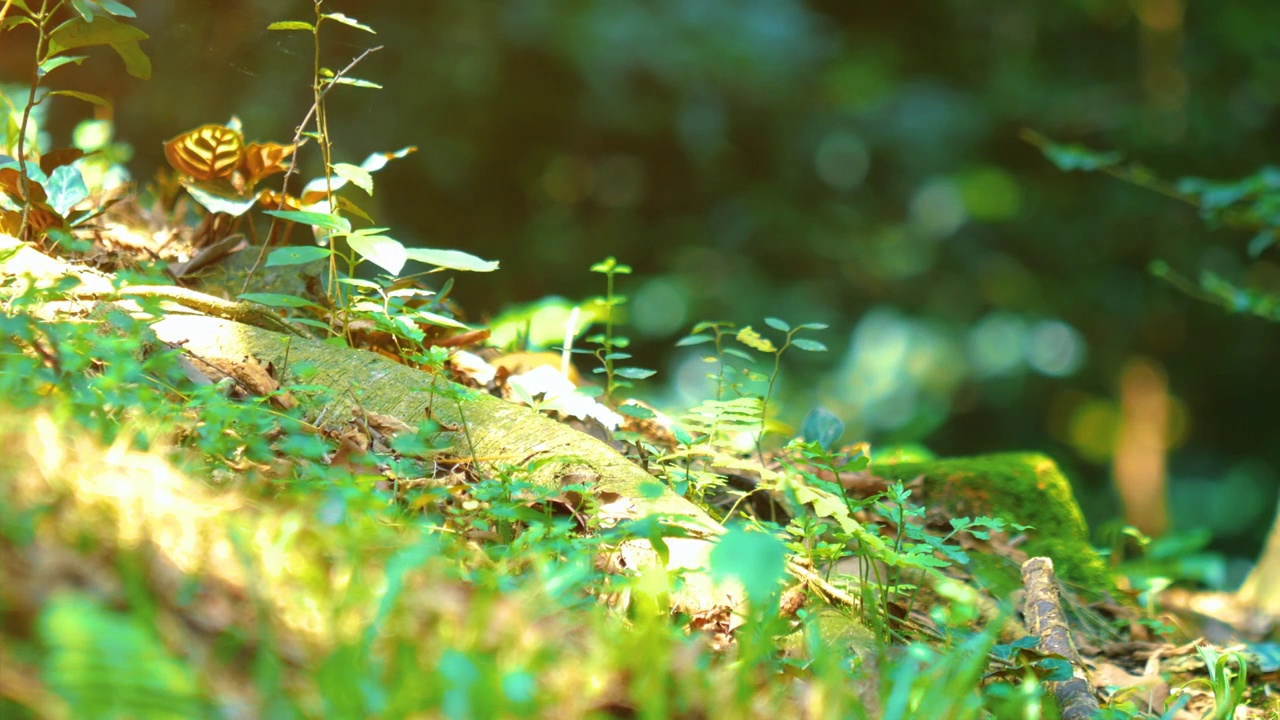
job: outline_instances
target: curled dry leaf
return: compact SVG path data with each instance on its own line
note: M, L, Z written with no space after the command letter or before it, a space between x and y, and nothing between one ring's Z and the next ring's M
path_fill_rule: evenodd
M171 165L181 173L197 181L210 181L222 178L228 178L240 167L244 152L244 143L240 132L223 125L207 124L172 138L164 144L165 155Z

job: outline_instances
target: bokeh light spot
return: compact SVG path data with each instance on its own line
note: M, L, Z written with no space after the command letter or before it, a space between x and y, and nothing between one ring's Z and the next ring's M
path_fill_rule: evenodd
M835 190L846 191L854 189L863 182L870 168L870 159L866 146L858 136L845 131L838 131L827 135L817 147L814 160L816 172L823 182Z
M1028 364L1039 373L1055 377L1065 377L1074 374L1083 363L1085 355L1085 343L1080 334L1071 326L1059 320L1046 320L1035 323L1030 330L1026 359Z
M1020 368L1024 362L1028 338L1026 323L1021 317L1005 312L996 312L988 315L973 326L968 336L967 349L969 360L978 375L987 377L1011 374Z
M1098 399L1090 399L1078 405L1072 415L1069 425L1069 435L1070 443L1083 459L1098 463L1103 463L1109 460L1113 452L1120 424L1120 414L1114 402Z
M936 238L944 238L954 233L965 221L967 216L964 199L954 182L944 179L934 179L923 184L911 200L909 212L912 226L928 236Z
M642 197L644 189L644 166L637 158L627 155L616 155L603 158L595 167L595 196L601 204L611 207L621 208L635 206Z
M1014 180L1007 172L995 167L982 167L963 174L957 179L965 207L969 215L978 220L1003 220L1017 215L1022 203L1022 197L1020 189Z
M673 335L686 324L688 316L689 298L689 291L679 279L671 276L660 276L649 280L633 293L630 304L630 322L637 335L648 337L661 337Z
M593 185L592 165L584 158L570 155L558 155L547 164L541 178L541 185L543 190L550 199L557 203L565 205L574 205L581 201L591 192Z

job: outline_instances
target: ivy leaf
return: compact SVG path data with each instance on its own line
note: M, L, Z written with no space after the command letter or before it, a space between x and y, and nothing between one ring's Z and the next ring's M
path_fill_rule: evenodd
M71 207L88 197L89 193L82 176L79 170L71 166L61 166L54 169L49 176L45 189L48 195L48 201L59 215L66 216Z
M825 450L830 450L844 433L845 426L838 416L822 407L816 407L807 414L802 422L801 436L806 440L816 442Z

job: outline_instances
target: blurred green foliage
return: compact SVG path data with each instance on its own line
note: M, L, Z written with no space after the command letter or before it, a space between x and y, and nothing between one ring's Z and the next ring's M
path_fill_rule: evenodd
M1117 379L1133 357L1149 357L1165 370L1175 406L1174 520L1204 523L1243 553L1256 551L1275 496L1280 454L1263 400L1277 393L1275 327L1190 298L1147 272L1155 259L1188 273L1208 272L1260 293L1280 287L1280 265L1253 233L1202 225L1196 210L1129 184L1060 170L1018 137L1022 129L1141 161L1167 177L1245 178L1277 155L1280 93L1280 5L1270 0L1190 4L1177 0L1076 0L1042 5L1011 0L874 3L786 0L561 1L387 0L350 7L387 48L363 62L359 74L383 84L383 93L335 92L330 109L338 161L353 162L376 150L416 143L423 151L386 170L377 195L378 215L408 245L457 248L503 262L498 278L462 281L453 295L475 316L556 294L580 300L598 291L588 263L609 254L636 268L619 289L629 296L631 352L668 384L659 399L706 398L702 362L671 344L699 319L745 324L770 316L823 322L829 354L789 356L778 403L793 424L819 403L847 422L848 437L890 444L920 441L942 454L1018 449L1048 451L1085 484L1079 500L1094 517L1114 512L1105 482L1117 420ZM303 39L265 31L269 23L307 14L304 0L193 0L138 8L155 70L150 83L134 82L109 61L68 69L76 84L116 100L117 138L135 147L134 177L145 180L164 163L159 142L182 130L237 114L264 139L287 140L309 102L310 55ZM339 67L367 43L335 32L328 54ZM83 108L57 103L48 131L65 138ZM22 79L21 52L0 57L3 78Z

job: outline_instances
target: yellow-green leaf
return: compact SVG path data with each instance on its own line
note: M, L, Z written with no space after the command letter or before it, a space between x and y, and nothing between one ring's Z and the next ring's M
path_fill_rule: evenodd
M361 23L354 19L341 13L326 13L321 16L326 19L330 19L340 23L375 35L377 32L370 27Z
M373 192L373 181L370 172L356 165L345 163L337 163L332 166L333 171L339 176L343 178L365 191L368 195L372 196Z
M310 32L314 32L314 26L307 22L301 21L282 21L273 23L268 26L268 30L300 30Z
M767 353L775 353L776 349L770 340L762 336L751 327L748 326L741 329L736 335L736 339L743 344L760 352Z
M109 108L112 107L111 103L102 97L93 94L76 91L66 90L56 90L49 93L51 95L56 95L72 97L78 99L97 105Z

